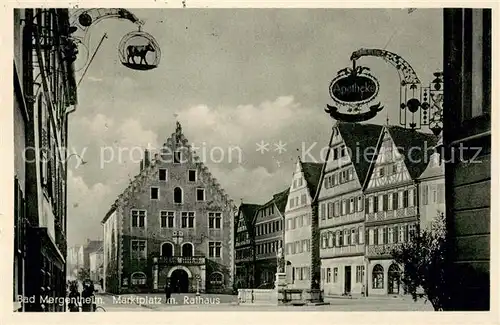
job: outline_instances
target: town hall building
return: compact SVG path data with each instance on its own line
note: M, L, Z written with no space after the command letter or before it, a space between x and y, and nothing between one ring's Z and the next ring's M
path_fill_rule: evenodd
M173 292L232 292L234 278L234 224L235 206L231 200L205 166L195 155L182 132L181 124L177 122L175 133L166 141L160 153L154 155L153 160L150 152L146 150L140 166L140 172L121 195L117 199L102 221L104 229L104 290L114 293L163 291L168 280Z

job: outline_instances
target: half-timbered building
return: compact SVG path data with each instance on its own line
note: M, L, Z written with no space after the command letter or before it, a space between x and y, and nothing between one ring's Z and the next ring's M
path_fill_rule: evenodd
M325 295L340 295L345 294L360 295L364 292L365 282L365 260L364 199L362 189L382 128L381 126L369 124L345 123L337 123L333 128L329 149L326 159L324 172L318 192L320 241L321 273L321 284Z
M242 202L238 209L235 240L235 266L236 270L235 283L235 288L253 288L255 281L255 232L254 234L255 214L260 205L254 204L248 204Z
M393 262L391 255L392 250L397 244L408 241L419 228L420 213L419 208L419 190L418 179L426 169L431 155L434 151L438 139L433 135L414 131L395 126L386 126L381 133L377 146L376 157L372 162L369 173L364 185L365 201L365 220L367 271L367 294L372 295L403 294L400 278L401 268Z

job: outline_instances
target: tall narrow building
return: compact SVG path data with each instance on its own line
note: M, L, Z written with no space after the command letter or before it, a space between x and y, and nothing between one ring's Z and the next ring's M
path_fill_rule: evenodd
M235 240L235 256L236 272L235 285L237 289L244 288L253 288L255 281L255 262L256 258L255 251L255 236L254 229L256 211L260 206L256 204L248 204L242 202L238 209Z
M162 149L153 159L147 150L141 165L140 172L116 201L102 222L104 226L104 249L106 285L118 292L142 292L162 291L168 281L176 292L232 292L234 277L234 224L235 206L205 165L196 157L182 131L181 125L177 122L176 130L167 140Z
M313 266L319 263L319 252L315 254L312 240L315 230L313 224L313 218L317 213L317 205L315 209L314 201L320 179L323 163L317 163L303 162L299 159L296 165L295 171L292 178L285 213L285 232L284 251L286 263L287 288L310 290L314 285L314 279L312 278L317 276Z
M420 189L418 179L426 169L438 139L433 135L410 130L395 126L386 126L381 133L377 146L376 157L372 162L364 187L365 201L366 254L367 262L367 291L368 295L404 294L400 279L401 269L392 259L391 253L393 248L400 243L406 242L418 231L421 214L419 208Z
M337 123L333 128L323 175L318 191L321 270L321 282L325 295L361 295L365 291L365 260L364 197L362 189L382 129L380 125L349 123Z

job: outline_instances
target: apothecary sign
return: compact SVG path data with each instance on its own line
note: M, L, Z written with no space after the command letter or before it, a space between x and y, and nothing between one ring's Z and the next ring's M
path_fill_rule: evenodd
M339 71L336 77L331 81L329 89L331 99L340 107L328 105L326 111L333 118L340 121L349 122L359 122L369 120L384 108L379 103L368 107L368 110L363 110L362 106L370 102L377 97L379 90L379 84L377 79L368 72L370 68L353 65L352 69L348 67ZM341 111L343 108L344 112Z

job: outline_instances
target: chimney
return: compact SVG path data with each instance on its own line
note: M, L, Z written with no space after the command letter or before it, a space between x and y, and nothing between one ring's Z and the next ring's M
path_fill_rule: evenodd
M140 171L142 171L144 166L144 162L142 159L140 162Z
M145 149L144 156L144 163L143 167L146 168L150 166L150 154L149 150Z

